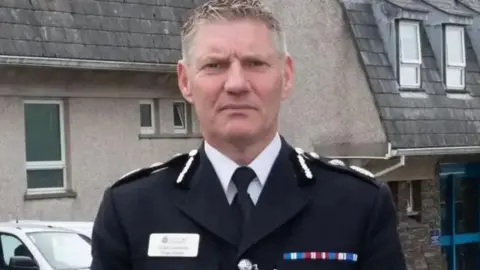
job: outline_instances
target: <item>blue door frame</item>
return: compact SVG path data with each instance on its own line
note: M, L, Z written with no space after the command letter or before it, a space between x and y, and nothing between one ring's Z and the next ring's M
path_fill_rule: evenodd
M467 163L465 164L441 164L440 169L440 175L439 179L440 183L441 211L441 234L439 241L443 251L446 255L448 263L448 270L480 270L480 163Z

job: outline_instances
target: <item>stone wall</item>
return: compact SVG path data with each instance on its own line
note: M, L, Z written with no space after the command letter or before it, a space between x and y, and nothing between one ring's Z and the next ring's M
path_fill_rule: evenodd
M447 269L445 257L442 253L441 247L431 243L431 239L430 235L431 231L440 228L439 191L437 181L433 180L421 180L419 184L414 186L413 198L419 202L416 209L413 211L418 211L418 215L412 216L407 214L407 203L410 196L408 186L406 181L390 182L389 184L397 204L399 223L398 228L408 265L408 270L442 270Z

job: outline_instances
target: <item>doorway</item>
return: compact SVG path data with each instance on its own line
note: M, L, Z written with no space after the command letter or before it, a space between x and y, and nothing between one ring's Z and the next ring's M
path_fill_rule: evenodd
M440 200L441 222L441 236L439 240L443 252L446 256L448 264L448 270L480 270L480 163L453 164L440 164Z

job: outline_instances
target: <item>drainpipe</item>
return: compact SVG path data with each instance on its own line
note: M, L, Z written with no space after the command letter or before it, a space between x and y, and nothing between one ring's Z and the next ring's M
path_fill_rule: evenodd
M394 157L398 157L400 158L399 162L376 173L374 173L375 178L382 176L402 167L405 165L405 155L400 155L397 150L392 150L392 146L391 143L388 143L387 152L384 156L354 156L336 157L332 157L330 158L339 159L368 159L385 160L389 160L393 158Z
M388 150L384 158L385 160L389 160L394 157L398 157L399 156L400 158L399 162L376 173L374 173L375 178L385 175L391 172L404 166L405 164L405 157L404 155L398 155L398 153L394 150L392 150L392 146L391 143L388 143Z
M401 156L400 157L400 161L397 163L378 172L374 174L375 178L377 178L384 175L389 173L395 170L404 166L405 164L405 156L403 155Z

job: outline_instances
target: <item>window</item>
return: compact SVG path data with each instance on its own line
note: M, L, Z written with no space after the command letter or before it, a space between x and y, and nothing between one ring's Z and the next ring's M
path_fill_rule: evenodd
M139 119L138 117L140 128L140 135L143 135L147 138L167 138L171 136L174 137L195 136L197 131L197 122L193 113L192 105L183 99L177 98L159 98L161 99L141 100L139 102Z
M407 199L407 205L406 209L407 215L412 216L418 216L422 209L421 183L421 180L416 180L412 181L407 181L406 184L406 188L408 196Z
M88 240L83 236L77 233L69 232L34 232L32 233L28 233L29 238L33 241L36 247L53 269L89 269L92 260L90 244Z
M31 253L25 245L16 237L12 235L8 234L0 234L0 251L3 251L3 265L9 265L10 259L14 256L25 256L29 257L33 259L33 257ZM2 265L1 263L0 266Z
M143 134L151 134L155 133L155 115L154 104L153 100L148 100L150 101L141 101L139 106L140 110L140 133Z
M444 40L445 48L444 52L445 66L445 73L444 78L447 89L451 89L462 90L465 88L465 65L466 67L465 51L464 28L460 26L454 26L450 25L445 27L445 35Z
M186 133L187 131L187 107L186 103L182 101L183 102L174 102L173 105L173 115L174 133Z
M63 120L63 103L60 101L44 100L42 101L24 101L24 108L26 153L27 187L29 192L63 191L66 186L64 129Z
M399 21L399 34L398 32L399 39L399 69L398 73L399 75L399 83L402 88L419 88L421 84L421 70L422 58L420 36L420 23L411 21Z
M398 182L392 181L388 181L387 184L389 188L392 195L392 198L395 206L398 207Z

